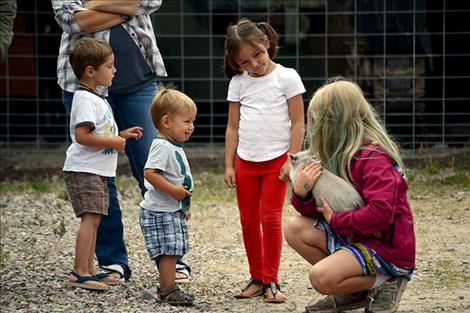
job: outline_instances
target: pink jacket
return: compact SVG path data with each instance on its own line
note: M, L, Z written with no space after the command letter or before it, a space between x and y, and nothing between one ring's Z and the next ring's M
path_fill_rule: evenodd
M407 183L394 166L392 160L379 146L367 145L377 150L359 150L351 164L351 179L366 205L353 211L333 213L330 224L335 233L343 235L352 235L353 241L364 244L372 248L387 261L397 266L415 268L415 238L412 213L407 198ZM314 218L321 216L316 207L314 199L303 201L292 192L291 203L297 211L303 215Z

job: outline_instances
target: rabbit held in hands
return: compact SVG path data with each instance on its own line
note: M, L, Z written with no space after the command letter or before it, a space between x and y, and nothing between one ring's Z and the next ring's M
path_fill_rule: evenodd
M345 211L350 211L360 207L364 206L364 202L361 196L351 184L345 180L324 168L320 177L313 187L312 192L317 206L321 206L320 196L323 196L330 205L334 211L338 212ZM291 166L290 177L292 184L294 184L297 177L298 171L301 164L306 164L315 160L313 159L308 151L303 151L293 155L288 154Z

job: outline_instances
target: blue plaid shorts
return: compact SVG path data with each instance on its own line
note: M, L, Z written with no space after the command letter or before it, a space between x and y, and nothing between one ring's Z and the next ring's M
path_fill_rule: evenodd
M182 211L172 212L158 212L140 208L140 225L144 237L145 243L150 259L154 259L162 255L169 255L182 256L188 253L189 249L189 239L187 222L184 214Z

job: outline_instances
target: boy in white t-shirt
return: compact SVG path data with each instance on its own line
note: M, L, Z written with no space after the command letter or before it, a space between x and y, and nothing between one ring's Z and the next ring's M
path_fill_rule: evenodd
M74 269L70 274L66 285L95 290L105 290L109 289L108 285L118 284L120 282L107 274L95 275L93 260L95 250L97 230L102 216L107 214L108 202L107 177L114 177L116 172L118 152L123 152L127 139L133 138L138 139L142 137L142 128L137 126L118 132L111 108L105 99L98 91L98 86L110 86L116 70L114 66L114 56L111 46L105 41L89 38L83 38L78 40L70 54L69 59L75 74L79 79L80 84L74 95L72 109L70 117L70 131L72 143L68 149L63 171L66 184L75 214L81 221L76 240Z
M159 90L152 103L151 112L152 120L159 133L152 143L144 170L146 192L143 200L140 204L140 223L149 257L157 264L159 275L158 301L176 305L193 305L195 298L193 294L183 291L175 282L175 274L177 258L182 257L189 252L189 238L187 221L191 215L189 211L193 187L193 181L189 164L183 149L183 143L188 141L194 130L194 123L196 116L197 108L193 100L183 93L169 87L159 86Z

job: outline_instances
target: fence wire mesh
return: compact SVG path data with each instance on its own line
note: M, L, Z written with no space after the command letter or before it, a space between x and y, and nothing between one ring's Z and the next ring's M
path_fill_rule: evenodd
M380 114L386 127L402 146L413 150L425 146L468 147L470 135L470 24L462 22L470 19L470 5L467 1L447 0L290 0L212 0L202 1L180 0L164 0L161 8L152 15L157 40L165 61L169 76L161 81L172 82L194 99L198 106L197 128L190 142L194 144L223 144L228 108L226 97L228 83L222 73L224 35L228 25L242 17L268 22L279 32L281 49L278 62L299 72L308 91L304 96L305 108L312 94L329 76L342 75L356 80L364 90L370 102ZM65 108L62 104L60 89L56 82L56 64L61 31L55 21L49 1L31 0L19 0L14 32L15 36L6 61L0 65L0 97L1 103L0 120L2 155L9 157L13 151L39 152L51 146L69 144L69 138Z

